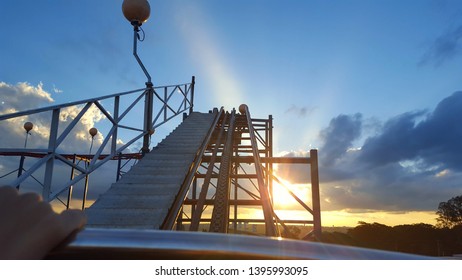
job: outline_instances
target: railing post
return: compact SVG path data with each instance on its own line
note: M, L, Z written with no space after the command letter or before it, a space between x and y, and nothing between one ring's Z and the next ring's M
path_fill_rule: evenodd
M24 154L23 156L22 154L20 158L20 163L19 165L17 177L19 178L22 174L24 167L23 169L25 158ZM19 183L16 187L16 189L18 189L19 191L20 185Z
M144 122L144 129L146 133L144 136L143 141L142 153L143 157L146 153L148 153L150 149L149 150L150 139L151 135L150 132L152 128L152 124L153 104L153 84L149 82L146 83L147 88L145 92L145 101Z
M53 110L51 124L50 129L50 133L48 147L48 153L53 155L47 160L46 165L44 179L44 183L43 187L42 196L44 200L48 201L51 191L52 178L54 165L55 156L57 139L59 120L60 109L58 108Z
M317 150L311 148L310 152L311 182L312 191L313 223L313 231L314 235L317 240L321 240L322 229L321 226L321 220L320 199L319 180L318 161L318 157Z
M119 181L120 177L121 167L122 154L123 153L119 152L118 157L117 171L116 178L116 182Z
M114 131L112 135L111 154L113 154L115 155L117 148L118 127L119 121L119 112L120 96L115 96L114 103L114 118L115 122L116 122Z
M267 145L268 157L271 158L273 157L273 118L270 114L268 119L267 126ZM273 164L274 163L271 162L267 163L269 174L266 175L268 175L268 179L269 191L271 199L271 202L274 206L273 180L271 177L273 173Z
M164 96L163 105L164 117L164 121L168 120L167 119L167 104L168 94L167 89L168 91L167 87L164 87Z
M70 205L72 199L73 185L70 185L69 187L67 201L66 209L69 209ZM76 153L75 155L74 153L73 158L73 163L71 171L70 180L72 181L74 179L75 173Z
M85 210L85 206L87 197L88 189L89 178L89 174L86 174L85 179L83 194L82 201L82 210ZM85 164L85 165L89 165L90 161L90 159L86 159Z
M194 103L194 96L195 80L195 76L192 76L192 79L190 93L191 91L190 104L191 104L190 107L189 113L190 115L193 111Z

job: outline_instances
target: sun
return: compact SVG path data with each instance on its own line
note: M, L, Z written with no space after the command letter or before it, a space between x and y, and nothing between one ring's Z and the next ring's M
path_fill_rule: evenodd
M309 203L308 202L309 185L305 184L293 184L286 180L278 178L279 182L276 180L273 181L273 190L272 194L274 206L275 209L297 209L300 204L297 201L292 195L292 194L296 196L305 203Z

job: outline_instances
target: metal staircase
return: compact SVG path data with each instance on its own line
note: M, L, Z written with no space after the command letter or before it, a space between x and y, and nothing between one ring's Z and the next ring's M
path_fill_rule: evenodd
M200 113L194 112L186 118L184 122L180 125L155 148L144 156L142 160L117 182L90 207L86 211L88 219L88 227L119 228L158 229L161 225L181 188L188 173L193 172L192 166L201 147L210 131L216 115L215 113Z

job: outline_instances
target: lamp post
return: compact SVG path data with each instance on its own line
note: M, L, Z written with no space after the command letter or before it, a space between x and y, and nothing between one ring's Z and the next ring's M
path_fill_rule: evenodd
M137 41L144 41L144 31L143 34L143 38L140 37L141 25L146 22L150 15L150 6L147 0L124 0L122 4L122 10L125 17L133 26L134 32L133 54L147 78L145 94L144 130L145 134L143 140L142 155L146 154L149 150L150 135L149 134L152 124L153 102L153 85L150 75L139 57L137 53Z
M88 189L89 178L89 174L88 173L85 177L84 189L83 193L82 204L82 210L85 210L85 207ZM88 156L90 157L95 135L99 132L98 131L96 128L92 127L88 131L91 137L91 143ZM85 162L85 167L89 166L90 158L87 158ZM69 191L68 202L68 207L69 207L71 192L72 192L71 187ZM72 175L71 175L73 178L73 172L75 171L72 171ZM72 177L71 180L73 179Z
M89 133L91 137L91 143L89 151L89 154L91 154L91 152L94 140L95 135L99 132L98 131L97 129L93 127L94 128L89 129Z
M30 132L33 128L33 123L31 122L26 122L23 127L26 131L26 136L24 146L25 149L27 146L28 137L30 134ZM20 162L18 170L18 174L17 177L20 177L22 174L25 158L25 155L21 155ZM19 183L16 188L19 190L20 186Z

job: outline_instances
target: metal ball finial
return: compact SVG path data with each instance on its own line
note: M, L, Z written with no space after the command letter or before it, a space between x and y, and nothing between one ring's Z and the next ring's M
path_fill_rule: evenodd
M92 138L98 133L98 130L97 129L93 127L93 129L92 127L89 131L89 135L90 134Z
M239 107L239 112L242 114L246 114L246 111L248 107L246 104L241 104Z
M28 134L29 132L29 131L33 129L33 123L31 122L28 122L24 123L24 129L25 129Z
M140 26L145 22L147 21L150 15L150 6L147 0L124 0L122 4L122 10L124 15L126 19L132 23L133 25L137 25Z

